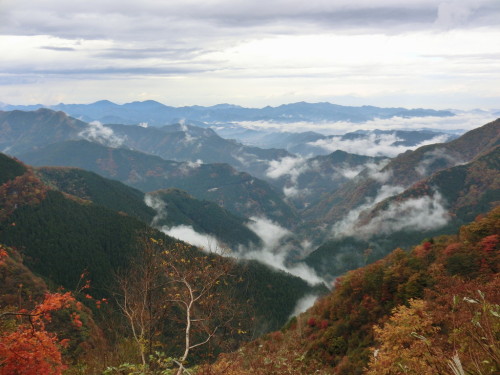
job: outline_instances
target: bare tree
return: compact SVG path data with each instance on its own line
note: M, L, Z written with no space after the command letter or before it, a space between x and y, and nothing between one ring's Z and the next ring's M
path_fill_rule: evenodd
M152 353L152 345L155 333L163 330L163 325L168 324L171 329L169 335L177 335L176 340L182 348L174 362L178 367L177 375L188 372L185 366L193 350L213 342L220 347L224 341L221 337L228 334L232 335L244 332L239 323L245 308L236 302L234 294L238 280L233 273L236 264L234 259L221 256L221 251L203 252L182 242L166 247L161 239L146 237L142 245L141 260L134 263L128 273L117 278L120 292L117 298L117 303L128 322L133 338L138 346L142 364L147 366L148 354Z
M172 249L163 251L164 260L163 266L168 278L168 285L164 288L166 295L166 302L177 306L181 310L184 321L183 325L184 341L184 350L177 364L179 368L177 375L182 374L185 370L184 365L192 350L208 343L215 337L219 330L231 329L231 323L235 321L239 312L232 297L230 285L234 286L233 274L234 260L226 258L212 252L195 254L188 246L178 243Z
M142 364L146 366L148 355L152 352L152 348L155 332L159 331L165 318L165 310L163 306L162 286L165 285L164 276L164 271L161 266L161 255L151 238L146 238L142 240L141 248L141 252L127 271L121 274L116 275L118 286L118 291L115 296L116 302L118 306L127 320L134 340L138 348Z

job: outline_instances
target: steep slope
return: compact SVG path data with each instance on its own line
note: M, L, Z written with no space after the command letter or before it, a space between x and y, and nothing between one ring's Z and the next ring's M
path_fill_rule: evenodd
M437 237L430 241L426 241L407 252L397 249L380 261L348 273L337 279L333 292L319 300L305 313L292 320L280 331L274 332L246 345L235 353L221 356L211 368L213 374L241 375L252 374L296 375L310 373L312 368L319 374L377 374L384 373L445 374L452 373L448 364L454 356L458 357L466 373L474 373L478 369L484 374L496 374L500 369L500 363L497 358L500 327L500 207L461 229L458 235Z
M345 185L340 189L304 211L303 217L308 220L314 220L318 222L331 224L343 218L352 210L382 193L387 193L387 188L393 188L392 190L399 193L403 189L407 188L418 181L438 171L468 162L500 144L500 119L466 133L457 139L447 143L424 146L414 151L408 151L391 160L389 164L378 173L374 174L367 173Z
M11 155L16 155L39 148L55 142L78 138L78 134L86 128L88 124L70 117L62 112L57 112L47 109L41 108L36 111L28 112L20 111L0 112L0 150Z
M104 178L94 173L82 169L59 167L42 167L35 170L36 174L39 175L43 182L59 191L84 199L117 212L120 212L136 218L148 224L151 222L156 214L155 210L145 204L144 199L144 193L136 189L130 187L118 181Z
M109 148L98 144L85 141L70 141L49 146L38 151L22 155L23 160L34 165L69 166L77 167L92 171L108 178L116 179L145 192L174 187L186 191L199 199L204 199L217 203L235 214L246 217L257 216L265 216L282 224L291 226L297 220L297 215L291 207L283 201L280 195L265 182L244 173L238 172L228 165L222 164L202 164L196 163L167 161L157 156L153 156L130 150Z
M166 226L169 228L183 226L187 226L193 228L196 232L200 233L213 235L221 243L235 250L238 250L238 245L250 246L257 246L261 245L261 239L246 226L248 220L234 215L212 202L202 201L195 199L184 191L177 189L170 189L166 190L160 190L147 194L148 201L156 205L160 205L161 208L154 219L154 223L156 227Z
M193 227L194 231L214 236L221 243L235 249L240 245L260 244L260 239L245 226L246 220L235 216L211 202L197 200L184 192L176 189L158 191L149 195L149 200L154 199L162 208L162 215L155 209L147 205L145 201L145 194L120 182L104 178L92 172L74 168L54 167L43 167L35 170L44 182L60 191L88 200L117 212L124 213L156 227L166 226L175 227L183 225Z
M437 172L430 177L420 181L401 193L388 198L375 205L359 211L357 217L338 222L333 229L334 239L326 242L306 257L306 262L320 272L335 275L379 259L396 246L408 246L416 244L423 235L428 237L456 231L460 226L471 221L477 216L500 204L500 146L482 155L470 163L450 168Z
M270 161L279 159L291 155L284 150L272 149L265 149L247 146L220 137L212 130L184 124L176 124L156 128L128 125L106 125L107 128L112 129L115 135L123 140L123 144L133 149L159 156L168 160L197 162L199 159L205 163L226 163L241 171L247 172L260 177L267 168Z
M103 125L99 123L86 123L68 116L63 112L56 112L43 108L33 112L14 111L8 112L0 112L0 150L11 155L17 155L38 149L53 143L69 140L85 139L113 147L125 147L160 156L166 159L195 162L201 160L206 163L227 163L240 170L249 172L258 176L262 174L267 168L269 161L278 159L291 155L284 150L270 149L270 150L247 146L221 138L212 129L205 129L190 125L167 125L160 128L154 128L132 125Z
M4 154L0 153L0 185L8 181L24 174L28 170L25 166L13 159Z
M388 158L357 155L338 150L324 156L317 156L312 158L292 157L271 162L265 176L267 181L283 190L284 193L288 200L294 204L298 209L302 209L321 200L325 195L327 196L339 189L342 185L356 177L359 173L366 169L381 169L389 160Z
M81 281L81 273L87 273L92 281L93 295L110 297L115 291L116 282L115 275L120 272L125 272L138 255L145 238L154 237L162 240L166 247L174 245L177 241L151 228L141 221L123 213L119 213L85 199L57 191L40 180L30 167L22 166L27 172L0 184L0 243L13 247L22 252L25 265L51 285L64 287L73 291ZM311 292L323 291L324 287L314 288L301 279L280 271L276 271L256 262L243 262L236 265L235 271L242 279L239 298L248 301L256 316L255 329L272 329L282 324L293 310L298 299ZM105 193L91 194L97 197L107 197ZM93 192L84 185L82 192ZM192 253L200 254L199 250L191 248ZM114 183L110 183L111 188L117 191ZM0 167L10 163L4 160Z

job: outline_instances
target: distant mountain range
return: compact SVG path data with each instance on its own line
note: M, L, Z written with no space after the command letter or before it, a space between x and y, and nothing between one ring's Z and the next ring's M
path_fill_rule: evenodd
M164 126L160 128L147 128L139 126L111 125L89 124L71 117L64 113L42 108L32 112L20 111L0 112L0 150L11 155L19 155L57 142L78 139L86 139L114 147L122 146L162 157L170 160L212 163L227 163L242 171L246 171L259 176L267 169L269 161L291 155L284 150L268 149L247 146L219 137L213 130L180 124Z
M29 312L45 293L58 289L75 291L78 311L53 312L47 326L70 345L63 350L68 362L75 364L69 371L92 370L86 361L112 366L128 361L115 371L133 371L130 364L139 360L133 340L134 324L120 302L145 301L137 305L140 319L161 318L161 325L149 326L149 340L136 340L139 347L149 344L172 358L152 357L158 367L153 370L163 371L180 349L179 338L188 332L176 323L186 321L180 313L184 305L189 317L191 304L180 301L181 292L192 297L197 288L213 299L213 290L224 296L206 316L193 320L204 324L194 333L192 344L213 337L208 351L195 351L195 357L186 366L197 366L206 354L209 361L197 367L203 373L266 374L271 372L307 374L312 370L356 375L379 365L374 354L386 359L394 354L394 372L407 369L412 362L399 362L402 349L417 348L426 358L415 366L414 373L428 363L442 364L444 374L450 358L459 358L470 368L472 364L494 370L490 361L478 361L486 342L473 335L498 315L500 229L500 118L457 137L436 131L354 131L343 135L328 136L313 132L279 133L236 128L236 121L327 121L343 117L347 122L392 116L451 116L445 111L382 109L374 107L340 107L328 103L299 103L253 110L227 104L212 107L168 107L153 101L117 105L104 100L90 105L59 105L59 111L35 106L24 110L0 111L0 310ZM231 278L221 274L211 281L215 289L208 289L205 281L193 289L183 273L197 277L225 265L231 266ZM235 326L205 329L212 311L230 306ZM5 319L3 341L22 323L15 315ZM197 240L208 240L205 250L222 245L229 257L203 250ZM72 317L71 327L59 324L58 316ZM239 351L217 357L226 344ZM165 311L165 302L181 303ZM38 328L23 320L29 332ZM466 349L457 353L451 341ZM74 332L90 341L76 341ZM159 301L161 316L151 302ZM242 346L242 343L262 335L258 340ZM123 292L136 283L130 295ZM329 295L326 287L330 282L333 290ZM117 352L117 361L107 354Z
M441 117L454 116L452 112L427 109L383 108L371 106L362 106L358 107L337 105L325 102L321 103L313 103L301 102L281 105L276 107L249 108L228 104L223 104L207 107L199 106L171 107L152 100L128 103L121 105L105 100L89 104L60 104L52 106L34 105L25 106L3 105L3 111L20 110L31 111L41 108L48 108L58 111L62 111L71 116L87 122L97 120L103 123L137 124L144 123L155 126L160 126L185 120L207 123L221 123L244 121L271 121L284 123L302 121L312 122L335 121L362 122L378 118L407 117L421 117L434 116Z
M195 197L214 202L234 213L243 217L260 216L265 216L287 226L293 226L297 219L297 214L291 206L283 201L282 195L267 183L243 172L239 172L227 164L206 164L187 162L168 161L159 157L128 149L107 147L100 144L82 140L80 141L67 141L46 146L36 151L20 155L21 160L36 166L69 166L81 168L97 173L108 178L116 179L145 192L149 192L161 189L174 188L183 189Z
M326 155L338 149L353 153L370 152L372 156L393 156L403 149L417 147L424 144L447 142L459 137L455 134L426 130L413 131L407 130L360 130L339 135L325 135L315 132L275 132L267 130L248 129L237 125L215 126L215 130L221 137L233 139L246 145L259 147L284 149L291 153L308 157L320 155ZM374 148L367 148L368 143Z
M448 141L450 135L428 131L358 131L339 136L322 136L315 133L298 134L295 138L284 134L284 143L293 139L296 147L315 146L332 147L351 145L356 153L337 150L325 155L310 158L294 155L285 150L250 147L220 137L211 129L183 124L176 124L159 127L89 124L48 109L39 109L33 112L13 111L0 113L0 147L30 164L38 166L69 166L81 168L121 181L146 193L173 188L186 191L189 195L172 189L164 196L174 200L170 203L177 212L178 224L194 226L202 233L213 234L219 229L205 227L194 219L192 208L196 206L201 218L210 210L217 216L225 216L199 200L212 202L245 220L254 217L267 218L292 231L286 252L288 261L305 260L318 271L317 264L335 262L326 272L339 272L362 265L364 259L358 252L371 246L371 238L378 238L368 259L373 260L381 257L396 243L412 245L419 237L407 233L434 233L418 224L405 224L388 234L382 230L383 238L367 230L368 223L375 226L385 211L377 207L385 204L396 212L391 220L415 220L415 212L422 213L427 209L431 219L438 220L435 233L452 230L498 201L497 171L494 166L499 154L492 152L500 145L499 120L476 129L448 142L428 144L439 140ZM483 156L490 177L478 180L475 176L481 168L470 163ZM222 240L233 245L255 243L247 231L240 242L228 236ZM441 171L456 180L452 189L439 174L430 186L425 181ZM392 159L379 156L379 149L387 148L397 155ZM247 224L234 222L235 232L248 230ZM411 190L418 182L428 187ZM408 147L419 147L413 151L400 152ZM412 205L421 206L420 211L407 208ZM236 167L252 173L239 172ZM191 215L183 216L190 209ZM453 220L443 219L452 215ZM344 259L348 252L351 259Z

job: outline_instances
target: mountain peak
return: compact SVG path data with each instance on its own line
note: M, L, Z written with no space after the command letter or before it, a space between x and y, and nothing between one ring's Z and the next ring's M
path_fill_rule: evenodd
M91 103L91 105L106 106L116 106L117 104L108 100L101 100L93 103ZM61 104L63 104L62 102Z

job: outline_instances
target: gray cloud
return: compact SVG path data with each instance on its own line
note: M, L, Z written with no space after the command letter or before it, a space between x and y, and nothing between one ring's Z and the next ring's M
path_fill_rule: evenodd
M479 84L472 88L469 84L453 85L457 79L483 75L498 77L498 68L493 60L479 68L473 63L451 67L443 63L434 65L434 59L422 56L437 53L457 52L451 46L457 38L443 48L439 37L451 30L475 30L476 35L489 29L488 39L494 41L500 13L500 2L493 0L472 0L440 1L432 0L332 1L272 0L268 1L230 0L201 1L197 0L142 1L122 0L65 2L61 0L3 0L0 4L0 35L7 36L1 46L11 52L0 63L0 70L20 76L20 81L12 80L9 86L15 86L29 79L30 73L48 80L32 87L30 94L22 95L23 87L0 88L0 94L15 100L43 101L65 99L78 102L85 98L97 98L95 92L106 88L107 96L116 101L136 100L139 93L144 99L176 100L178 104L194 104L201 99L211 104L233 100L239 104L247 103L257 96L264 104L281 104L295 99L329 101L340 95L368 98L393 95L401 106L404 95L420 95L424 98L443 93L455 97L465 91L469 106L471 93L493 100L498 96L492 83L487 90ZM67 93L76 81L79 85L78 95ZM118 78L123 81L121 89L109 87ZM425 42L434 37L433 32L438 36L435 46ZM409 46L415 46L415 56L403 50ZM296 55L294 48L307 49L314 45L312 49ZM425 83L429 78L440 83L439 87ZM476 54L487 52L484 47L469 51ZM269 43L277 46L267 46L269 52L256 45ZM343 39L362 35L350 44ZM89 76L95 77L97 82L89 82ZM465 46L478 44L469 40ZM454 86L452 92L442 89ZM435 100L427 102L435 107ZM101 82L108 76L110 82ZM410 33L416 38L407 38Z
M107 76L103 78L115 75L138 75L142 76L171 75L181 75L185 74L206 72L209 70L201 69L191 69L187 67L182 67L166 67L162 68L148 67L107 67L85 68L59 69L55 68L51 69L32 69L28 68L12 69L10 73L29 76L30 75L59 76L87 76L89 75L97 78L99 76Z
M490 0L433 1L429 0L407 1L403 2L391 0L380 1L375 4L371 1L341 1L329 2L314 0L306 2L295 0L278 0L262 2L221 0L217 1L148 1L114 0L103 2L89 1L76 3L57 0L36 1L20 0L5 2L2 32L14 33L18 35L50 35L66 38L147 40L190 39L194 34L204 38L221 37L228 30L257 29L258 34L294 34L298 30L316 32L320 29L360 31L375 30L383 33L402 32L409 29L427 29L431 27L463 27L496 25L500 9L498 2Z
M120 48L109 48L97 51L93 53L93 56L98 57L121 59L141 59L153 57L156 58L167 58L184 59L199 56L206 52L199 48L161 48L157 47L153 48L133 48L135 47L127 48Z
M61 52L70 51L75 51L75 48L68 47L64 47L48 46L43 46L39 48L41 49L57 51L63 51Z

